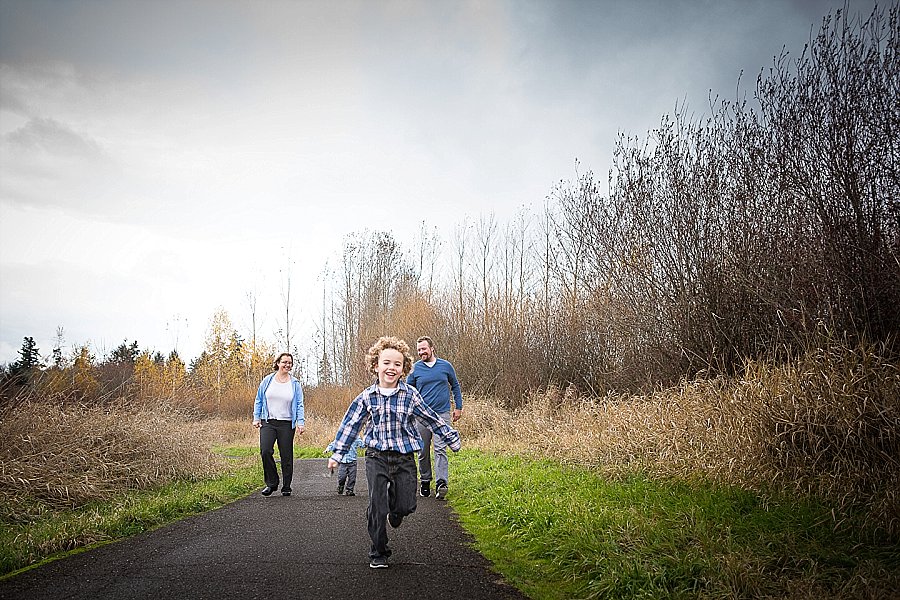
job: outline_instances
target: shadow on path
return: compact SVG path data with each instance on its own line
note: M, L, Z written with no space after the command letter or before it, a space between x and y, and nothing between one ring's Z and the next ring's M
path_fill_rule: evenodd
M470 600L526 598L490 570L488 561L470 547L471 538L463 531L446 502L419 497L417 512L409 516L398 529L387 528L393 553L389 569L369 569L368 552L370 544L365 525L367 498L364 459L360 460L356 497L337 496L336 477L328 477L325 459L297 460L292 497L263 497L257 492L225 507L143 534L43 565L0 583L0 599L56 600L69 599L251 599L258 598L320 600L350 598L424 599L442 597Z

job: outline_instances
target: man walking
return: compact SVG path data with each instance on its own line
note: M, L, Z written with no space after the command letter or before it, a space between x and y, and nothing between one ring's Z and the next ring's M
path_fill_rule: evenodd
M417 389L427 405L449 425L460 418L463 410L461 388L451 362L435 357L433 340L427 336L417 338L417 353L420 359L414 365L412 371L407 378L407 383ZM447 455L446 444L442 439L433 437L431 429L420 423L417 427L422 441L422 447L419 453L420 494L424 497L430 496L432 478L431 447L434 446L434 475L436 479L435 496L439 499L444 499L448 491L449 469ZM453 406L450 400L451 391L453 396Z

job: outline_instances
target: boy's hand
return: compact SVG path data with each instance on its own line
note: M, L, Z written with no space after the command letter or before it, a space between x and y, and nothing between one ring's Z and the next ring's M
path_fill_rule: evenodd
M329 458L327 465L329 470L332 471L337 467L338 463L333 459Z

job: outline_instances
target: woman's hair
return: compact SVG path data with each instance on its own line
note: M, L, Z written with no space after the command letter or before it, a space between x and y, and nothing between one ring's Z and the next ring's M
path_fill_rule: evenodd
M369 349L366 356L368 366L371 373L376 374L376 369L380 353L386 349L393 349L399 351L403 356L403 363L402 376L406 376L411 371L413 362L410 353L410 349L408 345L404 340L391 336L382 336Z
M292 354L285 352L283 352L276 357L273 364L273 370L278 372L279 367L279 363L284 356L290 357L292 362L294 361Z

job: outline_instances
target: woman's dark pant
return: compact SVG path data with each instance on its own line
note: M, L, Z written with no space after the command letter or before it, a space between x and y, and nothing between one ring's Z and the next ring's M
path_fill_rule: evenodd
M277 441L280 456L283 487L282 490L290 490L291 486L293 470L293 442L295 431L290 420L264 420L260 429L260 447L265 485L275 490L279 487L279 476L274 458L274 446Z
M378 451L371 448L366 448L365 467L369 493L369 505L367 511L368 532L372 542L370 558L390 556L386 526L386 520L389 513L404 517L416 511L416 491L417 477L414 453L405 454L393 451Z

